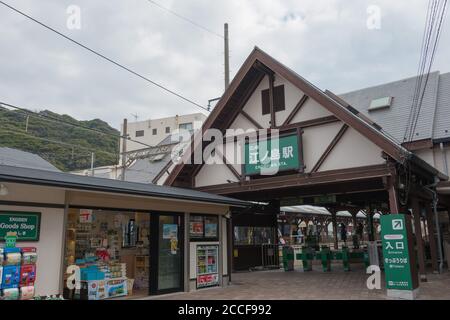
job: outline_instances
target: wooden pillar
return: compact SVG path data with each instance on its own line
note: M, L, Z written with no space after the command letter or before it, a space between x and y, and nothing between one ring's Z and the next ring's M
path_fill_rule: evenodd
M435 230L433 220L431 206L428 202L428 204L426 204L426 220L429 237L430 253L431 251L432 268L434 273L438 273L439 271L437 255L437 246L435 234Z
M422 235L421 220L421 207L417 198L412 198L412 209L414 221L415 236L416 240L417 250L417 254L419 266L419 272L420 280L423 282L427 281L426 274L426 263L425 258L424 243Z
M333 231L334 243L334 249L338 250L338 244L337 227L337 223L336 210L337 209L333 208L329 211L331 212L332 220Z
M269 74L269 93L270 113L270 127L272 128L276 128L276 114L274 108L274 78L275 80L274 74Z
M389 206L390 214L398 214L399 212L399 206L398 202L397 191L393 182L393 179L390 179L390 182L388 187L389 201Z
M367 215L368 233L368 241L374 241L374 234L373 215L373 211L372 206L369 206L366 211Z

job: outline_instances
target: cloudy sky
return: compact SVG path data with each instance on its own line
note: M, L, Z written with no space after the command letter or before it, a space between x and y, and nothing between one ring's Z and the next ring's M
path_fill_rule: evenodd
M255 45L259 47L321 88L340 93L416 75L427 6L427 0L325 0L154 0L160 4L219 34L223 33L223 22L230 24L230 60L232 77ZM133 114L137 114L140 120L196 112L201 110L124 71L0 5L0 101L7 102L34 110L49 109L56 112L69 114L79 119L101 118L118 128L123 118L133 119ZM207 100L221 95L223 91L223 39L178 18L146 0L3 0L19 9L90 47L189 98L206 107ZM433 69L448 73L450 50L450 25L447 18ZM68 9L72 4L81 8L81 29L67 28ZM371 14L366 11L370 5L376 5L381 12L380 28L367 28L367 21Z

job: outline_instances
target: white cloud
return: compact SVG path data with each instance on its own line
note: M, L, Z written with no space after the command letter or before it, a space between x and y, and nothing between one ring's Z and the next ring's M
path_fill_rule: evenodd
M230 23L231 72L233 77L255 44L322 88L342 92L414 75L416 73L427 3L419 0L409 1L287 0L283 1L247 0L209 1L205 0L158 0L162 4L218 33L222 33L224 21ZM195 107L106 62L0 5L0 55L1 63L0 100L30 108L47 107L56 112L67 113L81 119L102 118L117 128L124 117L132 118L131 114L137 113L141 119L152 118L200 111ZM223 40L190 24L143 0L74 0L42 1L20 0L7 2L78 40L150 78L204 105L223 91ZM434 70L449 71L447 59L450 53L450 45L447 20L435 64ZM66 25L66 9L71 3L81 7L82 30L67 30ZM366 26L366 7L373 4L380 6L382 17L380 30L368 30Z

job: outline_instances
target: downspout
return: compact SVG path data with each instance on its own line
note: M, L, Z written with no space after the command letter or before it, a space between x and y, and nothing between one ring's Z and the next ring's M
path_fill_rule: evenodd
M438 249L439 257L439 273L442 273L443 267L443 255L440 230L439 221L437 209L438 199L435 189L440 180L436 175L434 179L435 179L434 183L430 184L431 185L424 186L424 188L431 192L433 196L433 208L435 219L435 226L437 234ZM434 240L434 235L433 238ZM431 242L431 237L430 240Z
M440 148L442 156L443 166L444 173L448 176L449 175L448 168L447 160L443 142L440 143Z

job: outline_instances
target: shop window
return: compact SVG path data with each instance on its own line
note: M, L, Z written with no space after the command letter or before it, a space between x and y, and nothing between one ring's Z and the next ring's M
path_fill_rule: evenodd
M190 215L190 236L191 240L218 240L218 216L212 216Z
M234 226L234 241L235 245L254 245L269 244L273 244L275 237L274 228L268 227L256 227L238 226Z

